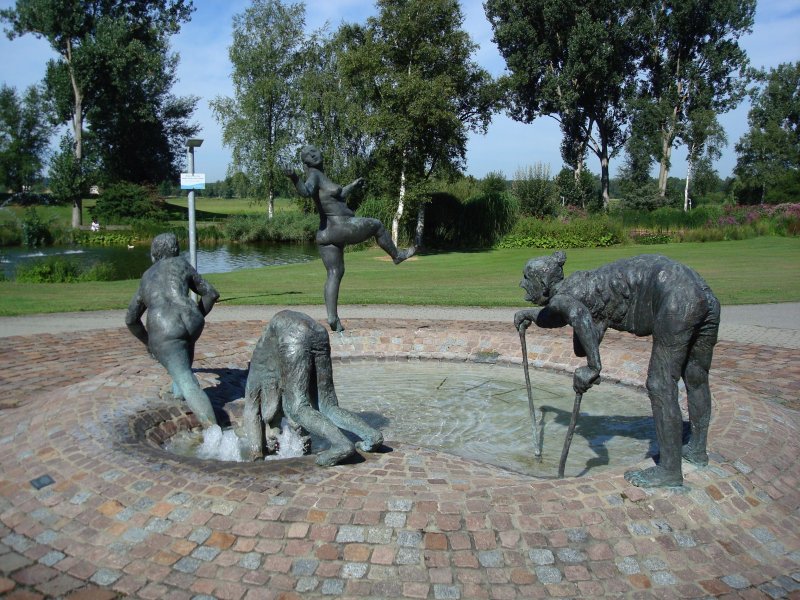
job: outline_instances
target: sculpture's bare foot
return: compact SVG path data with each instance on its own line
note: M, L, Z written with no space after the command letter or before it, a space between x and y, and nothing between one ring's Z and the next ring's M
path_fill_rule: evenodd
M399 264L404 261L413 256L416 252L416 246L411 246L405 250L399 251L397 255L393 259L394 264Z
M345 330L339 318L335 317L333 318L328 318L328 324L332 331L337 332L341 332Z
M709 460L707 452L703 449L694 447L690 439L690 442L682 447L682 455L684 459L695 465L704 467L708 465Z
M380 432L376 432L377 435L370 436L356 443L356 448L363 451L367 452L371 452L378 449L382 445L383 441L383 437Z
M682 474L679 470L677 473L668 471L659 466L655 466L647 469L639 470L631 470L624 473L624 478L630 483L638 487L670 487L683 485L683 479Z
M338 464L355 454L355 448L352 444L348 446L344 446L332 447L318 455L315 461L317 465L325 467L333 466Z

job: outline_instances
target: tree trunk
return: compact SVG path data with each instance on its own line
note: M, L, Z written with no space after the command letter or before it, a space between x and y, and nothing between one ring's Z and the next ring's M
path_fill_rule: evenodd
M399 197L398 206L394 217L392 221L391 234L393 242L397 245L399 236L399 224L403 216L406 191L405 155L404 151L404 159L401 167L400 180Z
M268 219L272 219L274 216L274 191L270 188L268 195Z
M603 209L608 210L610 198L609 189L609 184L610 180L609 175L609 168L608 145L606 139L603 138L602 143L601 158L600 156L601 164L601 183L603 203Z
M82 163L82 106L83 95L76 78L72 67L71 54L71 43L68 39L67 44L67 62L69 70L70 80L73 91L74 101L73 124L74 148L75 158L80 166ZM72 228L79 228L82 224L82 199L80 195L73 200L72 215Z
M425 221L426 213L426 203L421 201L418 211L417 217L417 221L415 233L414 246L421 248L424 234Z
M692 144L688 157L687 162L687 171L685 187L684 192L684 212L688 212L689 208L689 195L690 183L692 175L693 164L694 144Z
M666 196L666 192L672 146L671 136L669 132L664 131L662 135L662 154L660 164L658 186L659 184L659 194L662 198Z

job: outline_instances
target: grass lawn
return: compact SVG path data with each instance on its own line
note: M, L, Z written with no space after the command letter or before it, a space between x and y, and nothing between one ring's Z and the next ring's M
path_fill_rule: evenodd
M523 292L517 287L527 258L548 253L537 249L514 249L425 254L396 267L378 248L345 254L347 270L340 292L340 304L380 304L494 306L524 307ZM723 304L740 304L800 301L800 238L763 237L742 241L674 244L654 246L622 246L599 249L575 249L567 251L566 273L593 268L616 259L644 253L662 253L695 268L708 282ZM267 267L206 276L220 290L222 302L232 304L265 304L278 305L321 304L325 272L320 260L308 263ZM97 282L66 284L29 284L0 281L0 315L18 315L45 312L78 311L125 308L138 284L137 280L116 282Z
M206 198L198 195L195 202L196 215L197 221L220 221L234 215L255 215L262 214L266 215L267 207L265 202L259 202L251 198L235 199ZM36 212L43 221L59 223L63 228L71 225L72 205L55 205L53 206L35 206ZM186 196L178 198L168 198L166 202L169 218L185 222L187 218L187 204L188 200ZM291 198L275 198L275 212L293 211L298 209L295 200ZM91 223L90 209L96 205L96 198L87 198L82 200L82 221L85 226ZM16 218L21 219L25 216L26 208L18 205L9 205L8 209Z

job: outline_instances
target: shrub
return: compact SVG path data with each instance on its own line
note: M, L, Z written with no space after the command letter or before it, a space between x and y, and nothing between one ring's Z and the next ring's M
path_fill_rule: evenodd
M100 262L84 267L77 262L61 256L51 256L31 263L18 265L15 272L15 278L18 282L33 283L72 283L80 281L113 281L116 277L115 269L112 264Z
M31 262L27 264L17 266L15 273L15 277L18 282L35 283L69 283L78 281L81 272L77 262L61 257L49 257L44 259Z
M22 244L22 236L21 227L19 223L16 219L0 220L0 246L14 246Z
M101 223L128 223L138 220L165 221L165 214L163 204L154 189L127 182L120 182L108 186L99 197L92 212L92 216L98 218Z
M482 193L470 199L464 206L463 216L459 225L459 236L462 246L484 247L493 245L504 235L510 231L519 215L519 203L516 197L506 191L505 181L501 174L491 173L482 181Z
M252 216L235 216L228 219L224 226L224 234L227 239L236 242L250 243L257 242L302 242L312 240L318 227L318 217L314 214L304 214L296 212L277 213L271 220L264 215Z
M540 162L534 165L519 169L512 184L512 193L518 200L521 214L525 216L542 217L555 215L557 203L556 201L557 189L551 177L549 165L544 165Z
M30 207L25 210L25 216L22 221L22 240L25 245L29 247L37 247L49 245L53 244L53 236L48 228L46 223L40 218L35 208Z
M617 222L605 216L594 216L590 218L580 218L567 221L554 219L542 220L530 218L522 219L514 226L513 230L500 241L498 248L521 248L525 247L549 249L555 248L602 247L618 244L624 239L622 228Z

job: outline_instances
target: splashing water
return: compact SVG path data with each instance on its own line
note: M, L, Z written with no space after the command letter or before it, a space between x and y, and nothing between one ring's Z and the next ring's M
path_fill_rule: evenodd
M281 422L281 432L278 437L279 448L277 454L265 456L265 460L275 460L303 456L304 452L304 440L289 424L287 419L283 418Z
M212 425L203 431L203 441L197 450L197 456L200 458L227 461L243 462L243 459L240 444L240 440L233 429L227 429L223 431L219 425Z

